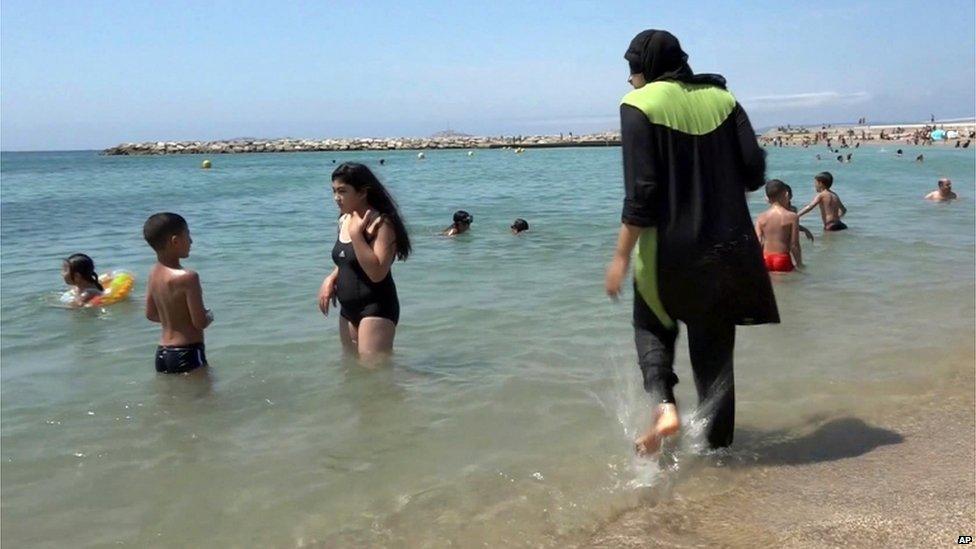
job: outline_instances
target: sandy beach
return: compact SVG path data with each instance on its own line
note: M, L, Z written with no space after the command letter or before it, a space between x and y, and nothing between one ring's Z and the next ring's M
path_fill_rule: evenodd
M765 132L759 136L760 142L766 145L774 145L780 143L784 146L809 146L822 145L829 139L833 148L843 148L845 141L852 148L857 143L868 145L921 145L943 147L956 147L958 142L960 147L976 137L976 120L961 120L943 121L937 120L928 123L878 124L803 125L799 126L782 126ZM926 139L934 129L940 129L949 134L946 139L932 140Z
M746 473L728 489L701 479L688 479L688 488L677 487L669 498L622 513L585 542L586 547L745 547L768 546L805 547L932 547L954 545L959 535L972 535L976 526L974 459L974 375L971 348L948 357L932 371L939 372L936 387L914 396L909 387L875 387L869 390L893 393L893 402L886 406L858 409L855 394L842 396L835 416L810 418L805 436L780 440L773 434L756 435L743 428L737 443L760 451L755 463L740 462L728 468ZM704 478L728 474L720 469L705 467L694 474Z

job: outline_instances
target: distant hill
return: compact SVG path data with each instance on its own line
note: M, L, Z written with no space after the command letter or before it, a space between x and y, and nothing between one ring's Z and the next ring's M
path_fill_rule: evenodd
M430 136L432 138L448 138L457 137L464 138L473 137L472 135L458 132L449 129L441 131L435 133Z

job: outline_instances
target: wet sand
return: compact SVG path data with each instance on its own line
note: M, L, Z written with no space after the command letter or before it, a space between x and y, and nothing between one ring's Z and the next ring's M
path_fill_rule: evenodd
M595 547L745 547L768 546L805 547L930 547L955 545L958 535L973 535L976 530L976 475L974 471L976 436L973 353L955 357L952 371L938 374L941 381L921 395L895 394L891 402L867 411L844 410L833 417L811 418L803 434L755 433L746 428L737 431L736 446L756 452L755 462L703 468L666 496L649 499L636 508L622 513L594 533L583 545Z

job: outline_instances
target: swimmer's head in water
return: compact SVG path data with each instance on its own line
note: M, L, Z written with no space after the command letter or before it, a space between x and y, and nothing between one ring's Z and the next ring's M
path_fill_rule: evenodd
M833 175L829 172L825 171L819 173L814 177L815 185L818 190L826 189L830 189L833 183Z
M952 184L951 179L947 178L942 178L938 180L938 185L939 189L947 191L952 191Z
M145 240L156 252L173 251L181 258L188 257L192 242L186 220L178 214L166 212L151 215L144 224L143 232Z
M521 218L517 218L510 227L513 233L517 234L524 231L527 231L529 228L527 221Z
M81 279L82 280L92 283L101 291L105 290L99 282L93 260L88 255L80 253L75 253L64 260L62 267L62 273L65 283L72 285L78 285Z
M466 211L462 210L457 210L453 215L453 223L456 228L462 225L469 226L473 223L473 216Z
M770 179L765 186L765 191L768 202L772 204L777 203L785 204L788 200L788 187L784 182L778 179Z
M406 260L412 249L409 236L395 200L385 187L367 166L359 163L345 162L337 167L331 174L333 198L342 213L351 213L365 207L377 214L390 224L395 234L397 259Z

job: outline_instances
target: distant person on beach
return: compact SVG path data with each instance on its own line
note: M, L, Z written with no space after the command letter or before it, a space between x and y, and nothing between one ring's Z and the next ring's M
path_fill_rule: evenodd
M512 233L516 235L528 230L529 226L527 221L521 218L517 218L513 223L510 228Z
M770 208L758 217L755 226L756 233L762 247L765 265L770 272L792 272L795 268L803 266L799 238L799 216L789 209L789 195L786 185L780 180L774 179L767 182L765 189Z
M815 207L819 206L825 231L840 231L848 228L840 219L846 214L847 210L836 193L832 191L833 177L830 172L821 172L814 177L814 184L817 194L811 202L797 213L801 217L812 211Z
M204 304L199 273L182 267L180 260L189 257L192 241L187 223L183 217L174 213L157 213L148 218L143 227L144 238L156 253L157 261L150 270L147 285L147 293L145 313L148 320L161 324L162 333L155 357L155 370L161 373L188 373L208 365L205 353L204 331L213 321L213 314Z
M473 216L465 210L458 210L453 215L453 220L452 224L443 230L441 234L444 236L456 236L468 231L473 221Z
M735 325L776 323L780 318L744 194L764 185L765 157L744 109L726 89L722 75L693 73L676 37L665 31L647 30L635 36L624 56L630 66L629 82L635 89L623 97L620 109L625 193L617 246L604 278L608 296L619 296L635 246L633 321L638 360L652 405L650 424L634 443L640 455L655 454L663 439L678 432L681 424L672 387L679 381L672 368L679 320L686 324L692 368L709 446L726 447L733 441L735 401L733 371Z
M65 283L72 287L62 301L70 300L67 304L73 307L79 307L83 306L93 299L103 294L105 290L98 278L93 260L88 255L76 252L62 262L62 277Z
M326 315L337 300L340 307L339 330L340 340L346 351L367 358L392 352L400 311L398 296L391 270L394 260L407 260L412 248L406 228L396 203L385 187L364 164L345 162L333 170L331 188L334 200L340 213L338 234L332 250L332 258L336 266L324 280L318 294L319 308Z
M952 190L952 181L948 178L941 178L938 182L938 189L926 195L924 199L935 201L948 201L959 198Z

